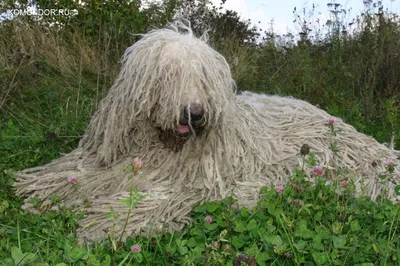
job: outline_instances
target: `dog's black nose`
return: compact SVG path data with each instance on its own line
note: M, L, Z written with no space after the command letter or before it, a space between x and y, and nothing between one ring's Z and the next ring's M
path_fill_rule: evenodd
M189 108L189 106L185 106L184 109L184 118L189 119L189 111L190 113L190 117L191 121L196 121L200 120L203 116L203 110L201 105L199 104L191 104Z

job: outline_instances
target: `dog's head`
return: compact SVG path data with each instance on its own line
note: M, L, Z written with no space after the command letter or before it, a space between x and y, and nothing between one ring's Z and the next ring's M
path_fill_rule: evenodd
M209 46L203 37L199 39L193 36L191 29L181 23L176 23L167 29L155 30L143 35L142 39L126 50L123 59L123 64L119 78L124 86L118 86L125 89L130 88L127 98L133 105L133 114L149 121L153 127L160 131L161 136L173 136L179 139L184 140L192 136L199 136L205 131L216 126L225 107L234 97L235 84L231 76L230 69L224 57Z
M190 140L195 140L199 137L208 136L207 132L217 129L226 124L226 120L221 118L227 114L232 115L229 111L235 108L230 108L235 101L235 83L232 78L229 66L223 56L214 50L207 44L205 36L198 38L194 37L190 27L185 25L181 22L176 22L168 28L150 31L125 51L122 61L121 71L105 99L101 103L99 108L91 120L88 128L79 145L83 148L86 157L96 154L96 165L109 166L113 164L126 154L148 149L148 145L152 145L156 133L165 146L177 151Z

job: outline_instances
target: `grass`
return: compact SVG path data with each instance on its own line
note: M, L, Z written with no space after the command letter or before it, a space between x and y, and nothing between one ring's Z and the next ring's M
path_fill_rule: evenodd
M0 260L3 265L257 265L398 265L400 256L400 241L398 237L400 226L400 205L394 205L391 201L380 198L375 202L367 197L352 198L353 187L340 185L326 186L322 178L314 176L313 185L305 180L302 170L298 170L292 178L292 182L282 190L262 188L260 192L260 200L254 208L238 207L236 199L230 198L215 202L206 202L194 208L192 212L193 224L182 232L161 234L151 237L128 236L117 248L114 239L94 244L78 245L76 238L77 223L82 214L63 209L59 212L48 211L42 215L31 214L20 209L21 201L10 194L1 193L0 218ZM132 245L140 246L140 252L131 252ZM3 174L2 180L7 179L11 182L9 174Z
M76 238L77 223L84 214L61 208L60 212L48 211L41 215L33 214L21 209L23 199L16 197L12 188L12 172L44 164L74 149L86 128L88 121L114 79L118 69L117 61L126 46L137 38L128 33L126 18L130 18L129 24L141 33L151 25L162 24L171 14L164 15L155 5L141 13L135 9L125 9L125 13L137 12L132 16L103 12L103 18L94 6L86 20L89 25L70 26L68 34L37 25L31 21L0 25L0 265L360 265L400 265L400 207L380 197L375 203L366 197L353 198L353 185L337 182L328 187L317 175L310 183L305 180L303 170L298 170L281 193L273 188L261 188L260 200L255 208L239 208L235 199L228 198L218 202L206 202L193 209L191 226L178 233L167 233L149 237L128 236L124 243L112 238L99 243L79 245ZM228 59L239 88L283 95L292 95L319 105L333 115L341 117L361 131L387 142L400 131L398 93L400 61L398 57L399 25L388 17L378 23L368 23L375 18L367 14L357 32L350 36L331 35L318 44L311 39L288 45L276 45L279 38L271 33L263 46L246 45L228 36L223 36L224 42L214 44ZM313 167L316 163L310 154L306 159ZM140 253L130 250L133 245L140 245ZM339 181L343 174L338 168L335 175ZM343 22L337 21L332 26L342 28ZM127 203L133 207L133 201L141 198L133 198ZM217 43L223 37L210 40ZM399 137L394 141L400 146ZM388 175L394 170L389 166ZM157 15L147 17L152 12Z

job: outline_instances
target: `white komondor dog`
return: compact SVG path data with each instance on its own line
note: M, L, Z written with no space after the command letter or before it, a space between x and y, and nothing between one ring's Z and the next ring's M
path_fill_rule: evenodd
M304 101L294 99L245 92L240 95L235 94L236 87L226 60L206 43L205 37L195 38L190 28L177 21L168 28L150 31L140 40L127 49L122 59L122 67L117 79L90 122L89 126L77 149L45 166L25 170L15 174L17 195L26 196L25 207L32 211L36 210L30 202L34 198L41 200L40 211L50 208L53 196L60 195L62 203L73 208L85 211L87 215L82 222L81 237L95 239L104 236L105 231L119 234L129 209L121 200L129 198L131 183L138 193L148 195L138 202L129 219L126 230L128 234L160 229L164 226L169 230L178 230L190 222L189 213L196 203L206 200L215 200L230 196L238 197L240 205L253 205L257 202L259 189L263 186L285 185L295 168L304 168L307 175L313 169L303 165L303 157L300 153L301 147L306 144L318 159L324 176L329 180L336 178L331 169L348 169L347 174L340 175L340 182L354 182L357 192L375 197L380 194L396 200L394 189L399 183L398 167L383 181L377 177L388 172L388 165L398 165L400 152L389 149L372 138L359 132L336 117L334 125L337 135L332 134L329 120L333 118L326 112ZM135 161L134 172L144 171L132 177L132 171L127 170L137 156L143 162ZM107 217L110 213L110 206L120 215L117 221ZM333 142L340 150L335 153L329 148Z

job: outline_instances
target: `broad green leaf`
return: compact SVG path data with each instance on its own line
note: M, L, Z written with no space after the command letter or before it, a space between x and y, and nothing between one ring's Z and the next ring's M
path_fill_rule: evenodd
M197 242L195 238L194 237L190 237L187 243L188 247L192 248L196 246L197 246Z
M379 247L378 247L376 243L373 243L373 248L376 253L380 253Z
M258 229L258 227L257 223L255 219L251 219L248 224L247 226L247 230L250 231Z
M395 188L395 194L398 196L400 196L400 185L397 185Z
M86 254L87 256L87 251L84 249L77 247L76 247L71 251L70 256L70 258L74 260L77 260L83 258Z
M143 257L142 253L135 253L134 255L133 253L134 260L140 264L138 265L144 265L140 263L143 261Z
M245 251L246 254L251 256L255 256L259 253L259 249L257 245L257 243L253 243L250 247L246 248Z
M292 228L295 222L295 220L292 220L288 217L282 213L281 214L282 218L284 222L287 227Z
M276 226L272 225L267 225L267 231L270 233L272 233L276 231Z
M37 261L38 257L36 254L27 252L28 253L22 253L22 252L19 248L14 246L14 247L11 248L11 257L13 258L15 266L16 265L27 265L32 264L36 259Z
M208 231L213 231L218 228L218 223L208 223L206 222L204 227L206 227L204 228Z
M312 252L312 256L314 260L317 264L322 265L328 262L328 257L326 253L324 252Z
M244 241L237 236L233 236L232 239L232 244L236 249L240 249L244 244Z
M127 206L132 206L134 201L134 199L123 199L125 200L120 200L120 203Z
M168 252L172 255L175 254L177 248L176 245L172 245L168 244L165 248L166 252Z
M265 265L265 262L271 259L272 259L272 258L269 253L265 252L261 252L257 255L256 260L257 264L261 265Z
M328 240L332 239L331 238L331 236L329 232L329 231L323 228L317 233L321 236L321 239Z
M307 222L305 220L301 220L298 227L297 228L295 232L295 236L302 237L300 238L307 239L312 239L315 234L316 233L312 231L307 228Z
M100 262L99 262L94 254L90 254L87 259L86 262L87 265L90 266L99 266L101 265Z
M303 240L301 240L296 243L294 243L294 247L300 252L305 251L306 245L307 247L307 242Z
M281 255L284 254L287 250L287 245L285 244L283 245L274 245L273 249L275 254Z
M21 261L23 258L23 254L21 250L17 247L13 246L12 248L11 246L11 256L13 259L15 264L18 265ZM10 119L9 121L11 121Z
M182 255L186 255L188 252L188 248L185 246L179 246L179 248L178 249L180 254Z
M322 243L322 236L319 234L318 234L313 238L313 242L312 245L314 249L319 250L324 250L325 247L324 246Z
M103 261L102 261L100 266L107 266L111 265L111 259L110 255L106 255L106 259Z
M203 229L201 225L200 224L196 224L194 228L190 230L190 234L194 236L197 236L202 237L203 235Z
M271 239L271 244L280 246L280 244L281 246L283 242L281 237L278 235L274 235L276 236L272 236Z
M333 239L333 243L335 248L344 248L347 241L346 242L346 237L342 235L338 237L334 236Z
M323 212L322 211L318 211L314 216L314 220L317 221L321 221L322 215L323 217Z
M240 233L245 231L246 229L246 223L243 221L240 220L236 223L235 227L235 231Z
M271 215L275 215L276 213L276 207L274 203L270 203L268 206L268 213Z
M207 211L210 213L214 213L217 209L218 207L216 203L211 203L207 204Z
M185 246L188 240L185 239L181 240L182 239L177 239L176 242L178 246Z
M361 229L360 225L358 221L359 220L355 220L350 223L351 231L357 232L358 231Z
M4 200L3 200L0 206L0 213L3 213L9 206L9 205L8 201Z
M240 210L241 217L244 218L248 218L250 215L247 209L248 208L242 207Z
M332 230L334 234L339 235L342 233L342 228L343 228L341 223L337 222L335 222L332 226Z

